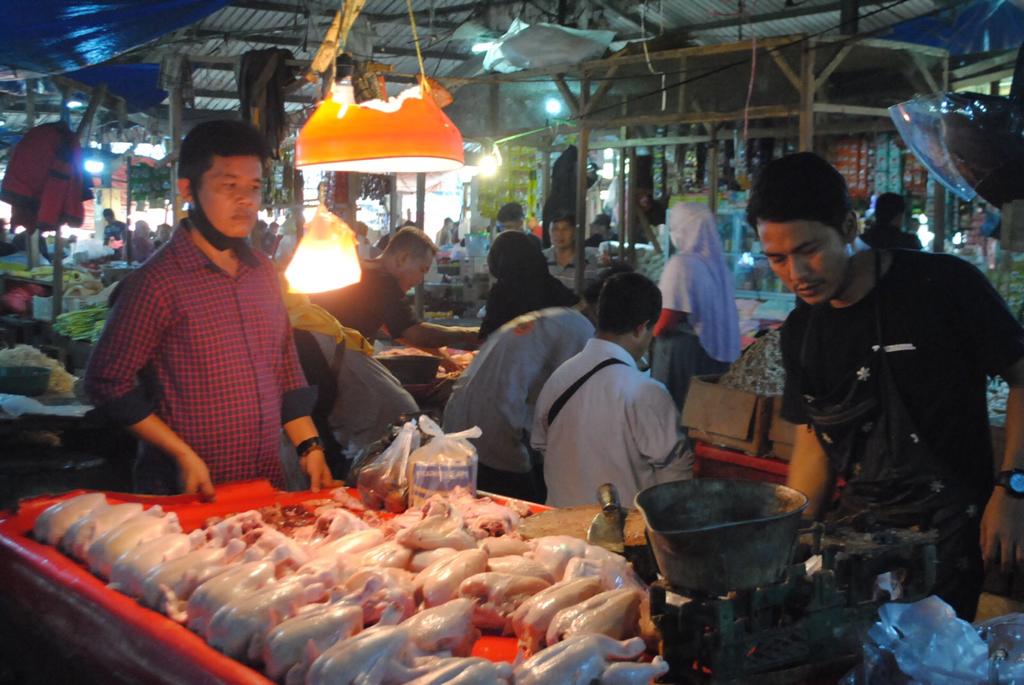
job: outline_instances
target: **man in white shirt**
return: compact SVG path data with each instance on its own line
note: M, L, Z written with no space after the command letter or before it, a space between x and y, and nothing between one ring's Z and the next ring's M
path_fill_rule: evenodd
M623 503L630 505L638 491L654 484L692 477L693 460L679 427L679 413L665 387L638 370L636 362L647 352L661 307L661 293L653 282L637 273L615 275L606 282L599 298L597 334L580 353L559 367L544 386L538 399L530 443L544 455L544 475L548 490L547 504L560 507L594 503L598 486L608 481L617 486Z
M546 496L540 461L532 456L529 446L535 404L542 387L554 371L567 360L581 351L595 332L598 298L604 281L617 273L628 271L628 266L603 271L594 284L588 287L580 304L573 308L553 307L525 314L510 321L490 335L471 365L458 380L445 410L443 424L445 432L455 432L478 426L482 429L482 437L473 440L479 453L478 489L536 502L543 502Z

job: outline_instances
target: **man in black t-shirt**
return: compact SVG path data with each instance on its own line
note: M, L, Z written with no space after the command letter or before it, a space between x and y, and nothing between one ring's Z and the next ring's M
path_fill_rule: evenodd
M748 207L748 220L756 229L773 270L800 301L781 332L786 379L782 415L799 427L787 483L808 495L812 516L897 527L917 525L939 531L936 591L966 619L973 618L982 579L982 558L1006 568L1024 559L1024 501L1010 482L1013 470L1024 468L1024 332L994 289L974 267L955 257L903 251L853 251L858 226L843 178L831 165L812 153L798 153L768 164L757 179ZM1000 462L1005 486L993 489L993 460L986 401L987 377L1000 374L1012 386L1007 415L1007 448ZM837 477L847 482L837 506L829 503Z
M360 282L341 289L311 296L309 300L325 309L344 326L358 331L371 342L383 334L408 345L429 350L444 346L472 349L478 344L478 329L465 327L449 327L420 322L406 298L407 291L422 282L434 258L436 247L420 229L406 226L393 235L380 259L364 261ZM323 391L336 389L332 406L326 408L329 414L324 418L347 458L351 458L383 436L387 429L403 415L415 413L418 408L414 399L382 364L357 350L348 349L341 355L340 364L336 361L335 342L321 335L312 346L298 336L300 357L309 382L320 386ZM325 377L325 363L332 365L331 373ZM324 358L317 358L317 344Z
M860 238L868 245L877 249L900 248L905 249L922 250L922 245L918 237L911 233L904 233L901 227L905 210L905 200L897 193L883 193L876 199L874 216L872 224Z

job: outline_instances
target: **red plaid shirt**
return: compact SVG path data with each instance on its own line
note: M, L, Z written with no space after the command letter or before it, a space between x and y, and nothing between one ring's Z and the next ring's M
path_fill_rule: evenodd
M310 413L316 389L308 388L298 362L274 266L267 258L252 251L241 254L238 274L233 278L212 263L193 242L186 224L177 229L169 242L121 285L102 336L91 358L85 381L88 394L105 414L120 425L132 425L154 412L206 462L214 483L265 477L277 485L284 483L279 456L281 424ZM149 492L177 491L176 466L172 460L148 444L141 446L136 469L136 487Z

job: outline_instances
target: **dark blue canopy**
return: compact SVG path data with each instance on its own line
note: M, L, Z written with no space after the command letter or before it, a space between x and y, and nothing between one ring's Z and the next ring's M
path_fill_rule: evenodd
M67 73L67 77L83 84L93 86L105 83L109 91L125 99L131 112L147 109L161 103L167 96L167 92L159 88L159 65L148 63L138 63L136 64L108 64L91 67Z
M102 63L168 33L194 23L225 6L229 0L3 0L3 17L0 21L0 67L44 74L58 74Z
M927 17L902 22L880 37L887 39L902 41L947 49L954 56L967 54L1015 49L1024 43L1024 10L1006 0L976 0L964 6L954 6L943 12Z

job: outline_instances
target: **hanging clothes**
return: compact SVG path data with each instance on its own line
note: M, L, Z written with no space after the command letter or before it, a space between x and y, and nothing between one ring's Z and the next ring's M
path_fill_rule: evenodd
M543 247L550 247L549 229L552 223L560 214L577 214L577 182L578 150L576 146L570 144L553 164L550 182L550 188L542 210L543 232ZM597 180L597 167L592 162L588 162L587 169L587 188L591 187Z
M13 150L0 190L0 199L12 205L12 226L23 226L29 230L53 230L64 224L74 227L81 227L84 217L83 202L93 198L91 190L87 187L83 170L82 151L75 133L62 121L33 127L21 140Z
M294 57L290 51L278 48L249 51L240 58L236 76L243 120L252 123L260 132L266 142L274 159L279 159L281 144L288 134L288 122L284 108L286 93L285 89L296 80L295 69L286 63Z

